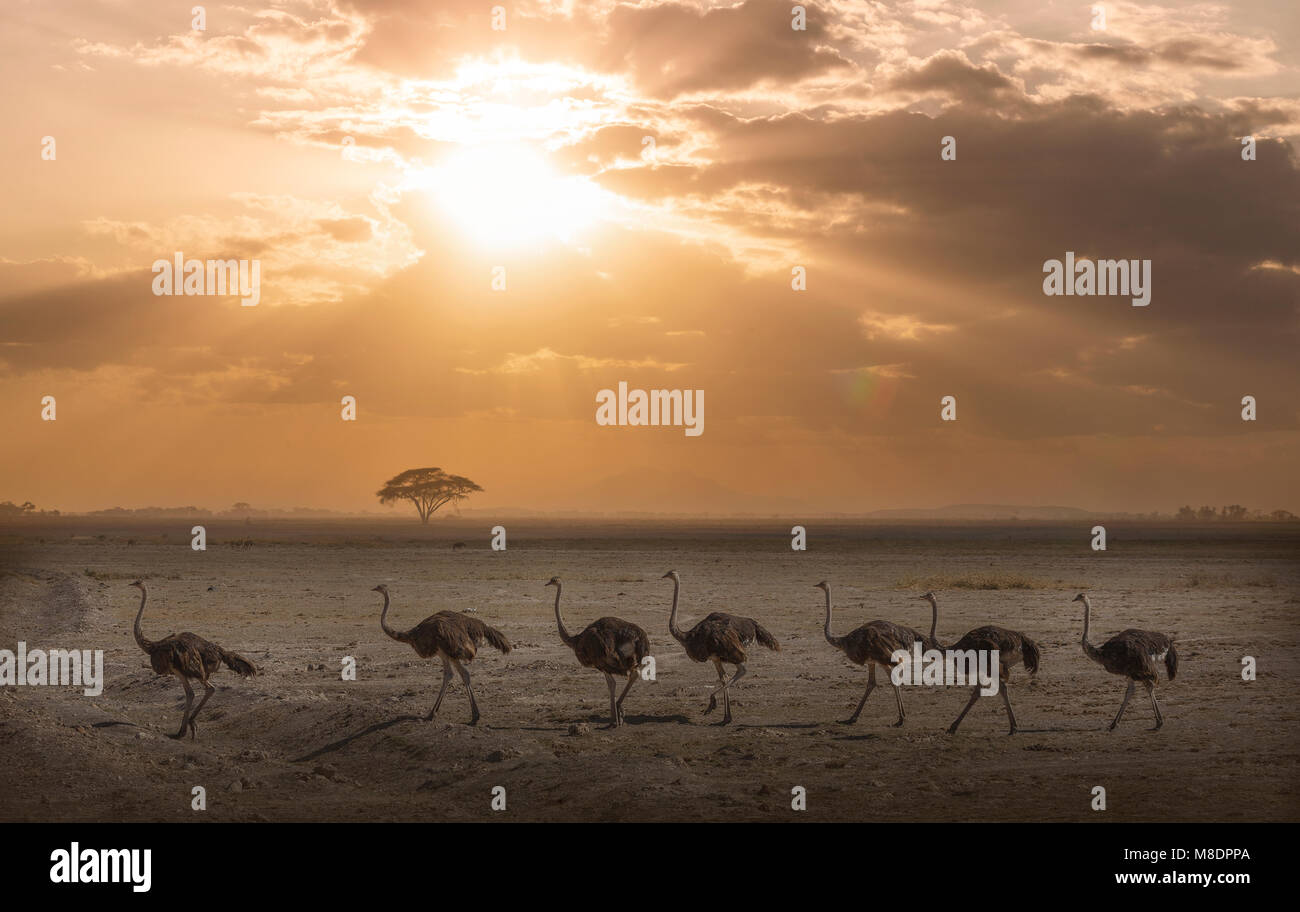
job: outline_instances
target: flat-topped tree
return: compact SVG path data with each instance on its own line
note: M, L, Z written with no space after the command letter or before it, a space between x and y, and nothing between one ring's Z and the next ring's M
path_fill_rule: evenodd
M446 474L440 467L409 469L387 481L377 495L381 503L386 504L407 499L414 504L423 523L427 523L432 515L441 507L450 502L463 500L472 493L484 490L478 484L463 476Z

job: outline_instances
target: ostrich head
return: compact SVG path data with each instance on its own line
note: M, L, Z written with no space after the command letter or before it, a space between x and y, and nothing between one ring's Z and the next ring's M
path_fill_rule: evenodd
M379 584L371 590L385 594L389 593L388 592L388 587L384 584Z
M936 599L936 597L932 591L928 591L922 595L917 597L917 599L930 601L932 604Z
M827 581L822 581L814 585L814 588L818 588L824 591L828 591L828 585Z
M141 589L141 590L145 589L142 580L137 580L130 583L129 586Z
M560 586L561 582L559 577L554 576L544 585L549 586Z
M1078 593L1072 601L1077 602L1086 602L1087 600L1086 596L1082 593Z
M677 570L671 570L664 574L662 578L667 579L671 579L679 583L679 576Z

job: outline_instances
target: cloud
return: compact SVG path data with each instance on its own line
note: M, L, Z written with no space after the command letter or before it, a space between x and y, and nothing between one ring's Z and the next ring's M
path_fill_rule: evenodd
M646 370L670 372L689 366L683 363L667 363L650 359L632 360L596 357L578 354L565 356L546 347L529 354L510 353L496 368L482 370L467 368L456 368L459 372L479 375L492 373L505 374L519 374L534 373L556 365L567 364L580 371L590 372L600 370Z
M859 317L859 321L862 325L867 338L873 340L882 337L898 340L917 340L927 335L952 332L958 327L948 324L928 323L914 316L905 314L889 315L878 313L866 313Z
M652 96L667 98L708 90L737 90L777 81L789 82L834 72L852 70L852 62L830 44L827 9L807 3L807 29L799 32L791 28L791 5L779 0L746 0L738 4L705 9L673 2L635 6L620 3L609 16L609 32L601 59L605 69L623 68L643 91Z
M347 214L339 204L280 196L237 193L231 197L244 211L234 219L209 216L179 216L158 224L112 220L101 217L83 222L86 233L112 239L119 248L119 260L146 269L157 259L169 259L179 250L188 259L260 259L265 304L306 304L333 301L415 261L421 252L412 245L409 230L380 205L375 216Z

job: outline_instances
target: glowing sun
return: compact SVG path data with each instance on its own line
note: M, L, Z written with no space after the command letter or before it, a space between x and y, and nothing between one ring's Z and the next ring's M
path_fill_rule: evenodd
M596 222L607 209L610 195L583 177L558 175L541 155L520 144L492 146L471 146L460 149L436 165L428 175L427 186L436 205L463 234L477 245L496 248L516 246L551 240L571 241L575 235Z

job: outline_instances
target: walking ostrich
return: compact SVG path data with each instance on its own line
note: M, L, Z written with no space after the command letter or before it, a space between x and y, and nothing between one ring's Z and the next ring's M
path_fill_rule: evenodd
M988 651L997 650L999 654L999 691L1003 698L1010 726L1008 734L1015 734L1018 730L1015 716L1009 698L1008 687L1011 668L1021 662L1031 676L1038 672L1041 654L1039 645L1024 633L992 625L981 626L970 631L955 643L949 646L940 645L936 639L937 621L937 600L933 592L928 592L917 598L929 601L932 607L932 623L930 637L940 651ZM970 700L948 729L949 734L955 733L965 716L981 696L981 686L977 684L972 691Z
M471 662L484 638L489 644L503 653L510 653L512 646L501 632L477 619L470 618L458 612L440 611L428 617L406 632L394 630L385 622L390 603L388 587L382 583L372 590L383 594L384 602L380 620L381 627L392 639L409 644L421 658L442 657L443 669L442 684L434 704L424 720L429 721L435 717L451 680L454 669L458 672L466 687L472 711L471 725L475 725L481 716L472 690L469 671L461 664Z
M1107 731L1114 730L1120 721L1138 682L1144 683L1151 700L1156 722L1153 730L1159 730L1163 725L1163 716L1155 695L1157 676L1156 661L1163 658L1169 681L1175 678L1178 666L1178 656L1173 637L1159 633L1137 629L1127 629L1111 638L1099 647L1093 646L1088 639L1091 606L1089 598L1080 592L1073 600L1084 603L1084 624L1082 642L1084 653L1111 673L1128 677L1129 683L1119 710Z
M717 669L719 684L711 693L708 707L704 711L706 715L716 708L716 695L720 689L724 699L724 717L721 724L729 724L732 720L729 702L729 687L745 675L746 647L755 641L774 651L781 650L778 641L754 619L736 616L721 612L713 612L683 634L676 623L680 586L678 571L671 570L662 577L674 582L673 602L669 620L669 633L683 645L688 656L695 662L712 661ZM737 670L729 682L725 679L723 663L735 665Z
M620 726L625 721L621 706L639 675L641 662L649 653L649 641L647 633L634 623L612 616L602 617L591 623L576 636L571 636L566 629L561 616L560 603L562 584L558 577L554 577L545 585L556 587L555 614L560 637L564 644L572 649L581 665L603 672L609 688L611 715L610 729ZM615 675L626 678L627 682L621 694L615 699Z
M897 663L893 658L894 652L901 649L910 653L915 642L920 641L926 649L934 647L933 639L909 627L879 620L869 622L840 637L834 636L831 631L832 602L829 584L824 580L813 587L824 590L826 602L825 638L831 645L840 650L855 664L869 666L869 678L866 690L850 718L841 720L841 724L855 724L869 695L877 685L875 668L880 664L891 670ZM894 684L899 719L892 726L901 727L904 723L905 716L900 685Z
M158 675L174 675L182 682L186 697L181 726L177 733L168 737L182 739L188 727L193 740L197 732L195 718L216 689L208 680L223 663L233 671L245 677L257 674L254 664L246 659L192 633L186 632L170 635L159 641L150 641L142 635L141 620L147 599L147 590L141 579L128 584L141 590L141 603L134 622L133 632L136 642L149 657L152 668ZM206 690L198 706L191 712L194 694L190 679L197 679Z

